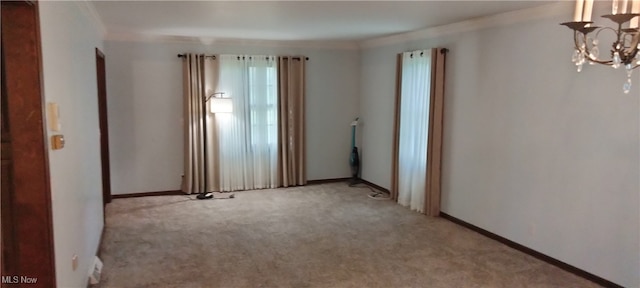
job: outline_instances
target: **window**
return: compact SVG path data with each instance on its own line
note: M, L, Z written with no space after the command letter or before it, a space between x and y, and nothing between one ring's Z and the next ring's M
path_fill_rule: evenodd
M277 183L278 112L277 99L277 65L273 56L253 56L221 55L220 60L219 78L216 84L216 90L227 93L230 97L233 104L233 112L227 114L223 113L215 115L217 130L219 155L218 159L221 190L226 191L267 188L274 188Z
M249 116L251 145L252 149L256 149L259 146L266 144L271 148L275 148L277 141L277 71L275 66L269 67L254 67L248 68L249 98L249 108L250 112Z

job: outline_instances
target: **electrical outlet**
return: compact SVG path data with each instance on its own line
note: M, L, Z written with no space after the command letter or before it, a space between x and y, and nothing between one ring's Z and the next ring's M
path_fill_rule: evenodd
M78 265L78 256L75 254L74 254L71 260L72 260L72 270L75 271L77 269Z
M96 256L95 255L94 262L92 268L89 272L89 276L90 284L98 284L100 281L103 264L101 260Z

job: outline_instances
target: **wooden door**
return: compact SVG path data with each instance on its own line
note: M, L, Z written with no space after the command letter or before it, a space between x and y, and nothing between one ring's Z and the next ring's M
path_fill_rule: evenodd
M8 275L15 275L14 269L17 263L14 263L16 250L14 243L15 236L14 233L14 216L13 218L14 203L13 166L12 164L10 127L8 121L8 113L5 70L4 47L4 43L2 43L1 68L2 77L1 81L1 109L0 113L1 145L1 195L0 200L1 212L0 216L1 228L0 246L2 247L2 256L0 260L1 272L3 276Z
M110 203L112 198L110 186L110 172L109 149L108 122L107 111L106 75L105 62L105 56L97 47L96 50L97 85L98 91L99 117L101 152L102 180L103 196L103 205Z
M1 1L2 85L1 113L2 143L2 187L1 191L2 251L2 287L56 287L54 257L51 194L49 179L49 168L48 153L44 122L41 61L38 2L30 1Z

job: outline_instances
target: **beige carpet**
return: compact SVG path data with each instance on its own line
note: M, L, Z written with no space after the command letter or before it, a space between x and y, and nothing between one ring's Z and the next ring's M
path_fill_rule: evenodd
M106 227L101 254L104 264L101 287L592 287L599 287L593 283L529 256L446 220L426 217L389 201L374 200L367 197L368 189L350 188L344 182L294 188L238 192L235 199L221 200L191 200L185 196L165 196L117 199L107 206Z

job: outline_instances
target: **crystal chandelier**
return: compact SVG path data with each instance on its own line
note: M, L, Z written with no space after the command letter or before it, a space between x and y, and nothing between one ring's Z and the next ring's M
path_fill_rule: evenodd
M576 6L573 21L569 22L561 23L574 31L574 38L575 48L572 59L577 67L579 73L585 63L593 64L597 63L610 66L616 69L624 66L627 76L627 80L623 86L624 93L627 94L631 91L631 76L634 69L640 67L640 31L639 27L640 15L640 0L612 0L612 14L600 16L610 20L615 23L615 28L594 26L591 20L593 5L593 0L576 0ZM606 59L599 58L599 36L603 31L613 32L615 39L611 46L610 58Z

